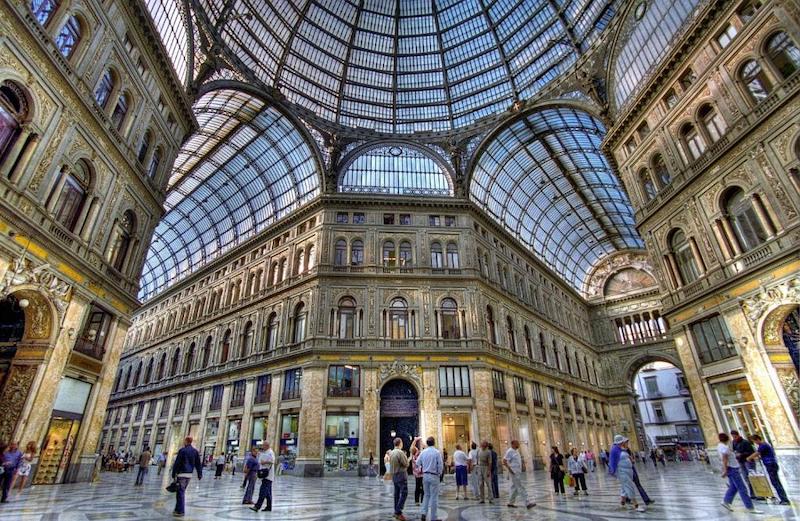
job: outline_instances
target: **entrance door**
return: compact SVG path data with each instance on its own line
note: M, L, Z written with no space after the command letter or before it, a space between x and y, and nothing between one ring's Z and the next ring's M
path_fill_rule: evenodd
M55 484L63 482L74 444L77 433L80 427L80 418L58 417L54 416L51 421L40 457L39 465L33 484Z
M381 464L382 472L386 471L383 461L383 455L393 448L393 441L396 436L403 440L404 451L409 452L411 441L419 434L419 404L417 390L407 381L397 379L387 382L381 390L380 399L380 449L379 460Z

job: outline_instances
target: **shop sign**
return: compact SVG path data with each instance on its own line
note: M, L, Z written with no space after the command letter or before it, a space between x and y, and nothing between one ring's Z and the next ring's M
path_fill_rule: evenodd
M359 438L337 438L325 437L325 446L350 446L357 447Z

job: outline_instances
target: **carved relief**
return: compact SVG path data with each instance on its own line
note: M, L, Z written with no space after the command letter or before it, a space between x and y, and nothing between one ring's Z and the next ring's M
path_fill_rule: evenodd
M392 378L399 377L408 379L420 385L422 382L422 366L415 364L407 364L395 361L390 364L381 364L379 368L379 387Z
M0 401L0 439L5 440L11 440L37 371L38 365L15 365L11 368L9 376Z
M616 255L609 256L604 259L597 265L589 276L584 290L588 298L601 296L603 288L608 277L624 268L630 267L644 271L654 276L654 270L645 252L624 252Z
M753 154L764 174L769 184L773 188L773 192L780 205L783 212L786 216L787 220L792 220L797 217L797 213L791 202L789 197L783 187L782 182L778 179L769 162L764 150L763 144L759 144Z
M34 192L38 191L41 185L43 179L55 159L55 153L60 144L60 138L64 136L68 125L66 119L62 118L59 122L55 131L49 140L49 144L41 156L42 158L29 185L30 190Z
M795 277L787 281L762 289L756 294L748 298L742 300L741 304L744 312L750 323L754 325L758 323L764 313L778 305L785 304L795 304L800 303L800 277ZM770 325L765 323L764 332L764 342L768 345L780 344L782 340L779 336L780 327L767 327Z
M8 293L14 292L16 288L24 287L25 295L33 304L39 301L34 299L42 299L43 308L48 307L40 293L31 289L32 287L48 297L55 306L59 314L63 315L68 304L72 287L70 283L51 270L49 264L35 266L30 259L16 259L13 269L7 270L0 285L0 292ZM47 309L47 315L51 315Z

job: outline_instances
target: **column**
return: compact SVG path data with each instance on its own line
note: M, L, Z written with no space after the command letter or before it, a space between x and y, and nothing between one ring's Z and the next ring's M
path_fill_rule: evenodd
M439 410L438 388L437 383L438 379L437 368L433 367L427 367L423 369L422 377L423 393L419 398L420 416L420 435L424 437L430 436L434 436L440 449L443 442Z
M86 223L86 219L90 209L96 198L95 196L91 195L85 199L83 204L78 218L76 222L75 230L82 230Z
M736 256L742 255L742 251L737 240L730 223L727 218L723 218L721 221L722 226L729 243L732 247Z
M699 249L694 238L693 237L688 239L689 245L699 270L701 271L701 274L705 274L707 270L703 259Z
M211 395L211 388L203 390L203 400L198 427L198 439L194 440L194 446L202 455L204 451L203 450L207 417L209 410ZM189 398L193 401L194 396L193 393Z
M238 457L243 457L245 453L250 447L252 436L252 413L256 378L251 377L246 379L245 390L244 403L240 428L240 439L238 449L236 453Z
M14 184L18 184L26 171L33 154L36 149L41 137L39 134L32 134L27 145L23 151L10 175L10 181Z
M303 476L314 477L321 477L323 469L322 458L322 448L323 444L322 433L322 421L324 414L324 399L326 392L327 373L324 367L304 367L303 371L301 391L301 406L298 429L299 445L298 456L296 462L296 473Z
M0 176L4 177L8 177L12 167L16 162L31 133L31 128L30 123L24 123L21 127L21 131L11 148L6 155L6 160L0 168ZM13 183L16 180L12 180Z
M770 219L767 215L763 204L762 203L762 198L757 194L751 194L750 196L752 205L762 226L770 239L775 236L776 231Z
M360 418L362 429L360 444L363 449L361 453L361 466L368 465L369 453L372 450L376 462L379 462L383 456L380 452L380 447L378 442L379 430L379 389L377 369L373 368L362 367L362 379L363 397L362 414Z
M676 289L680 288L683 285L681 281L680 274L678 270L677 265L674 258L674 255L670 252L665 256L668 269L668 273L670 273L673 284Z
M222 403L220 411L216 444L215 449L217 453L225 452L227 440L228 430L227 426L230 401L230 396L232 389L232 384L226 384L223 389Z
M93 197L89 205L89 211L80 235L81 239L87 242L90 240L91 235L100 207L99 201L97 197Z
M46 210L51 214L54 210L60 194L66 182L67 178L69 174L69 168L65 166L60 169L58 180L56 184L54 189L50 192L52 195L46 205Z
M725 260L729 260L734 257L734 253L731 249L731 247L725 236L725 233L722 226L720 219L716 219L713 223L712 229L713 229L716 239L724 256Z
M484 368L477 368L473 370L473 377L476 414L478 421L475 430L478 434L479 441L486 440L491 440L494 436L495 431L494 424L494 415L495 411L492 384L491 370Z
M674 342L680 358L684 376L691 395L699 423L704 435L707 448L717 442L718 429L714 414L714 408L701 373L701 369L696 362L693 348L690 342L690 338L685 328L675 328L673 332Z

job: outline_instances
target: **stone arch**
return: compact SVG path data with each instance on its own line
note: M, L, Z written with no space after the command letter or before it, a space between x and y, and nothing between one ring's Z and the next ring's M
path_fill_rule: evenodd
M57 335L58 311L52 301L38 287L31 285L21 285L16 287L10 292L19 300L26 300L30 303L23 310L25 321L25 327L23 337L19 344L53 344Z
M683 371L683 367L676 353L674 354L663 352L657 353L643 353L626 361L621 373L624 378L624 382L633 389L632 383L638 372L646 365L653 362L665 362L670 364Z
M784 341L782 328L786 320L800 305L800 298L789 298L775 303L766 309L757 325L757 341L763 348L772 368L775 372L779 383L778 387L782 387L796 420L798 418L800 409L800 382L796 368Z

